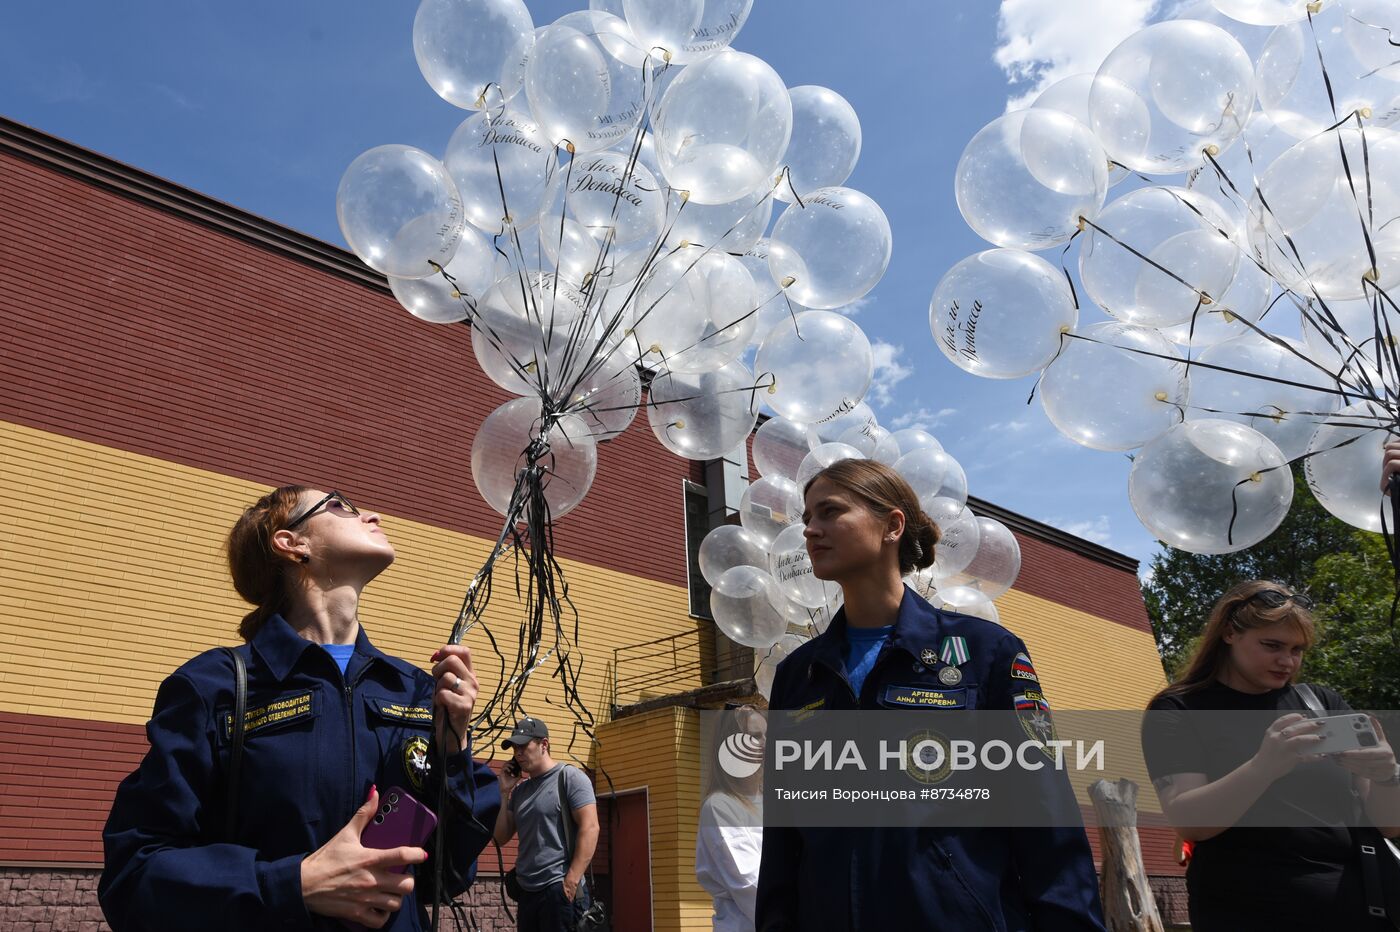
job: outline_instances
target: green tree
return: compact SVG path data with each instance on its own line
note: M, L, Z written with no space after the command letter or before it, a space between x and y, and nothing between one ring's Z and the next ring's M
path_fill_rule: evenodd
M1356 708L1400 709L1400 623L1391 624L1391 605L1395 595L1396 577L1380 535L1361 531L1335 518L1318 504L1299 471L1295 469L1295 496L1288 516L1270 538L1243 552L1209 557L1164 548L1152 561L1143 592L1158 648L1169 676L1177 675L1191 651L1210 609L1219 596L1238 581L1256 578L1277 580L1314 597L1319 642L1305 659L1303 678L1336 689Z

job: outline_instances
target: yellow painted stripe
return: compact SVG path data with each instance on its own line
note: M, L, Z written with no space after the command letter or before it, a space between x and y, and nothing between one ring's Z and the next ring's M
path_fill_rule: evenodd
M240 512L269 488L235 478L0 421L0 505L6 518L0 533L0 707L2 711L144 724L160 681L190 656L216 645L237 643L237 622L249 609L232 590L220 547ZM487 554L490 541L385 514L383 524L398 553L397 561L364 593L360 616L377 647L423 666L449 633L467 583ZM611 697L613 649L708 626L688 616L688 593L682 588L562 558L569 589L580 616L580 639L571 656L582 660L581 695L596 719L606 718ZM526 706L555 729L561 752L572 727L552 658L532 677ZM507 563L498 575L487 622L506 657L514 657L522 612ZM467 636L485 692L499 684L503 671L480 628ZM680 691L700 685L699 670L669 680Z

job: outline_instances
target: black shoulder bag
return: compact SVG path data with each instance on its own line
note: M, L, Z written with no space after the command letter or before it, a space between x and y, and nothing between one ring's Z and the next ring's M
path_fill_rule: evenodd
M223 648L233 661L235 674L234 707L231 728L231 742L226 792L226 811L225 840L233 841L238 823L238 789L244 740L247 698L247 673L245 661L235 648Z
M579 919L575 928L576 932L605 932L609 928L604 904L594 896L596 888L590 863L587 873L588 877L587 883L590 895L593 899L590 906ZM566 764L561 768L558 778L558 792L560 799L560 810L566 853L565 868L571 863L574 849L573 823L567 790L567 772L570 765Z
M1364 818L1364 803L1356 789L1354 776L1351 789L1357 824L1348 828L1358 854L1362 874L1367 910L1370 916L1389 920L1393 927L1400 930L1400 861L1395 849L1376 827L1360 824ZM1328 713L1312 689L1305 684L1298 684L1293 687L1313 716L1324 716Z

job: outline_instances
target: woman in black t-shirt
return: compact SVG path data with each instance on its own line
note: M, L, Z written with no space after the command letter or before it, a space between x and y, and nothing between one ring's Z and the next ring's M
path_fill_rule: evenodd
M1153 698L1144 727L1144 751L1167 820L1196 846L1186 875L1193 932L1245 932L1249 930L1392 929L1387 922L1368 916L1358 854L1347 827L1360 803L1372 824L1400 827L1400 769L1378 723L1374 720L1379 746L1325 758L1314 754L1322 722L1306 715L1309 705L1293 682L1315 635L1309 600L1274 582L1250 581L1236 585L1216 603L1183 677ZM1312 689L1329 715L1351 710L1334 691L1316 686ZM1234 713L1208 716L1185 714L1210 710ZM1399 827L1382 829L1387 836L1400 835Z

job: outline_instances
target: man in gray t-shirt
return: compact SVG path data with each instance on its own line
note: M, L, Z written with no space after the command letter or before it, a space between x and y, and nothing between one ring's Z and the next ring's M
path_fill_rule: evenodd
M503 801L493 833L497 845L504 845L514 834L520 836L515 871L523 894L519 900L518 923L519 932L572 932L591 902L584 876L595 849L599 831L596 800L590 780L579 769L553 760L549 752L548 729L542 721L528 717L518 721L511 736L503 741L503 749L513 751L513 758L498 776ZM563 819L569 817L574 850L569 852Z

